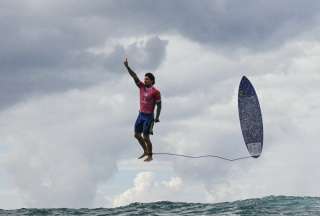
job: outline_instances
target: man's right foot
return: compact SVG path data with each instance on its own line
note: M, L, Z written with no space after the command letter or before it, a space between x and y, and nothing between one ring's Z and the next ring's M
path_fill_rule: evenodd
M148 162L153 160L153 159L151 155L147 155L149 156L143 161Z
M144 157L148 155L145 151L139 158L138 156L138 159L142 159Z

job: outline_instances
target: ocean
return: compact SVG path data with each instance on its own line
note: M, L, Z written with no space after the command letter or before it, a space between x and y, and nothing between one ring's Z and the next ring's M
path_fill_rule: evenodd
M254 199L250 199L232 202L228 202L211 204L174 202L163 201L151 203L133 203L129 205L116 208L76 209L61 208L57 209L32 209L0 210L0 215L31 215L35 216L50 215L84 215L100 216L107 215L119 215L123 216L132 215L152 215L156 216L177 215L191 216L196 215L229 215L227 216L236 215L253 215L257 216L270 215L320 215L320 198L316 197L304 197L282 196L269 196L264 198Z

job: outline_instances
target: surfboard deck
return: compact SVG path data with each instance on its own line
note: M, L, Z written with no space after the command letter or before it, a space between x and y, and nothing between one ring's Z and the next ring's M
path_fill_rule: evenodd
M238 94L238 107L240 123L241 129L246 146L250 155L255 158L259 157L262 151L263 145L263 128L262 115L259 102L258 97L252 84L247 77L243 76L240 82Z

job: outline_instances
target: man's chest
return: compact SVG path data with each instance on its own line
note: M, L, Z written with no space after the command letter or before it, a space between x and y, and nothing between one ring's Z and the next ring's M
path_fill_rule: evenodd
M154 91L151 89L145 88L147 89L141 89L140 94L141 99L145 101L152 101L154 97Z

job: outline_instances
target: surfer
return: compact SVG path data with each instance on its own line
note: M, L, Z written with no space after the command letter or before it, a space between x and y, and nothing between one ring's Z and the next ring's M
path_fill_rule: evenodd
M151 73L146 73L144 78L144 82L140 81L140 80L136 74L129 66L127 58L126 57L124 64L128 71L131 77L134 79L135 83L140 90L140 108L138 116L134 126L135 130L134 135L143 149L143 153L138 159L144 158L146 156L148 157L144 161L152 161L152 144L149 136L153 134L153 128L154 122L160 122L159 118L161 110L161 98L160 91L154 87L155 81L155 76ZM157 105L156 113L156 117L154 119L154 109Z

